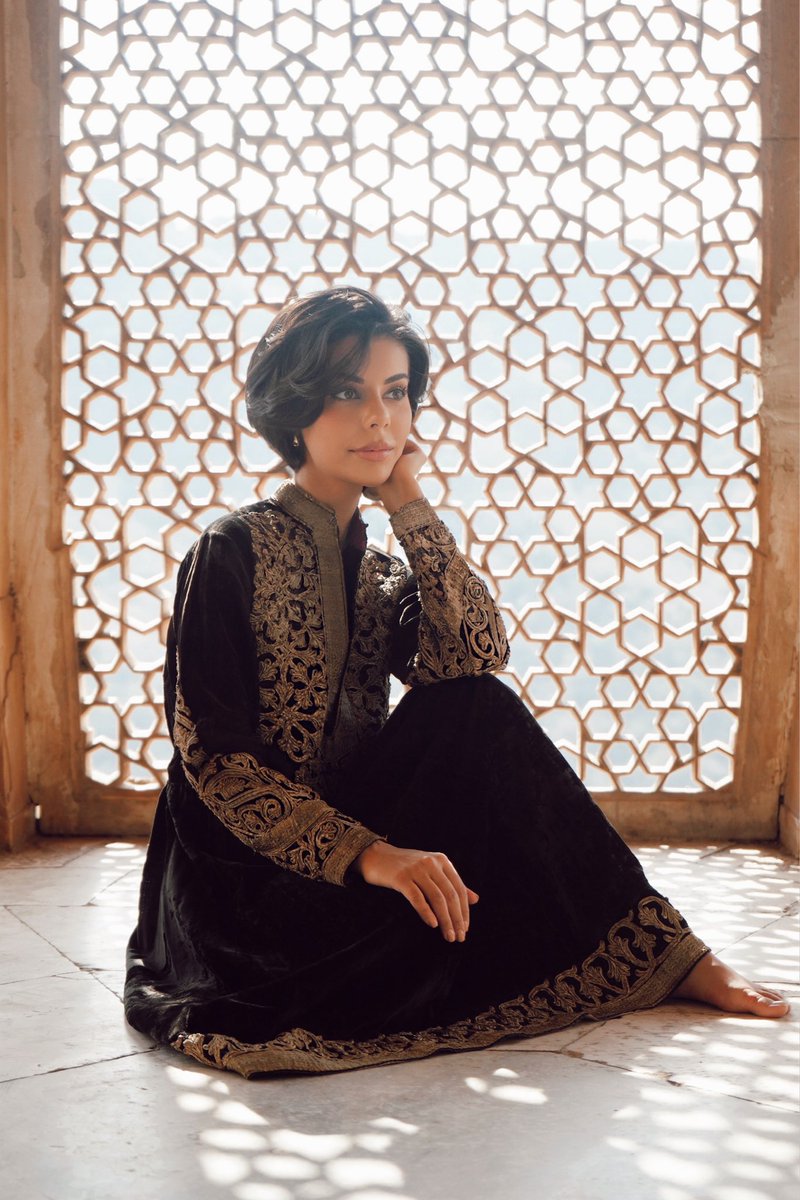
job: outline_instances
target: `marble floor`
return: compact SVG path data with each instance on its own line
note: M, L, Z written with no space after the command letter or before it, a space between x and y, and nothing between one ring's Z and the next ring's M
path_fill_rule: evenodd
M120 1001L124 945L133 922L144 844L47 838L18 856L0 856L0 1003L5 1049L0 1077L0 1121L3 1132L1 1195L13 1200L540 1200L797 1200L800 978L797 866L773 847L732 844L635 847L653 884L680 907L698 934L743 973L781 987L796 1004L791 1017L774 1022L731 1016L685 1002L490 1049L324 1077L288 1076L249 1081L204 1069L152 1044L124 1025Z

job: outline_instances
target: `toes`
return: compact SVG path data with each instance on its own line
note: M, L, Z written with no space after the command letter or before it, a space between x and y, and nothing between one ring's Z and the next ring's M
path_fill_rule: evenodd
M786 999L779 991L763 987L753 987L752 990L755 994L761 998L765 998L771 1001L776 1001L782 1003L786 1003Z
M788 1010L788 1004L780 994L766 989L757 990L750 988L745 991L755 1010L768 1015L779 1015Z

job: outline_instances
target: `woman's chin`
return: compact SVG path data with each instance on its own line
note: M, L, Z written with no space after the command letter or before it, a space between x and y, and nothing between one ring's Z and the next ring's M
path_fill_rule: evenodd
M376 502L380 502L380 497L377 490L382 484L386 482L385 478L380 480L366 481L362 484L362 494L369 499Z
M390 477L395 464L376 463L370 465L364 470L359 472L360 477L360 481L364 490L377 488L386 483Z

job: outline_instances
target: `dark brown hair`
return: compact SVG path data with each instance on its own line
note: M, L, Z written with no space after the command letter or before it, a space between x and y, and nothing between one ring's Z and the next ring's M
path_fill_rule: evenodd
M339 390L360 369L371 341L377 337L391 337L406 348L409 359L408 396L414 413L427 388L430 362L427 344L403 310L387 304L370 292L351 286L339 286L292 300L275 316L251 357L247 373L245 395L248 417L253 428L276 450L293 470L299 468L306 458L302 438L298 447L292 441L321 415L325 397ZM355 338L352 348L331 364L332 346L349 336Z

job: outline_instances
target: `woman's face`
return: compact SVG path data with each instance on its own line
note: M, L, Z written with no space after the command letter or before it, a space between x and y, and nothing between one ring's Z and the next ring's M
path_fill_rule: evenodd
M393 338L377 337L370 342L358 373L333 395L326 397L323 411L314 423L300 432L306 451L306 460L296 473L297 482L311 493L324 500L349 488L359 493L365 487L374 487L386 482L402 452L411 429L412 411L408 396L409 360L406 348ZM351 348L352 339L345 339L332 348L332 361Z

